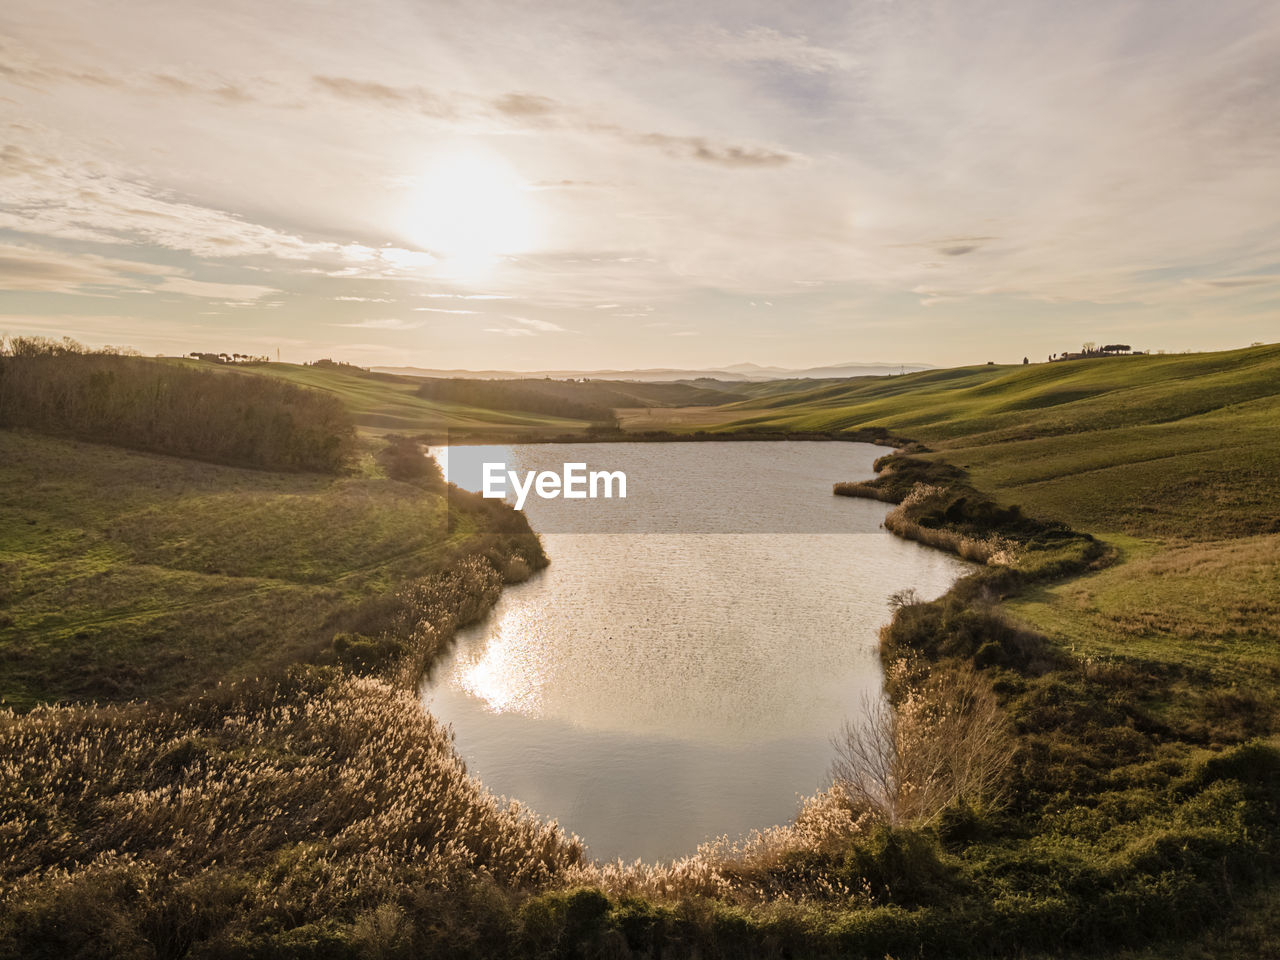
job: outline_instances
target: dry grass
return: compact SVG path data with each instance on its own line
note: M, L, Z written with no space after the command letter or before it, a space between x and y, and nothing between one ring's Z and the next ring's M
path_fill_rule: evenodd
M666 863L623 862L583 863L572 868L566 876L568 883L598 887L615 898L637 897L664 903L679 903L700 897L743 906L758 906L771 903L847 902L858 893L835 877L820 875L798 877L785 868L794 857L827 854L837 851L866 830L874 818L843 789L837 786L803 799L801 808L793 822L755 831L737 842L725 837L700 845L694 854Z
M833 781L850 797L855 809L865 809L890 826L932 823L945 808L957 803L976 808L994 803L1001 796L1015 743L990 682L970 667L961 665L928 672L913 682L908 676L920 669L901 661L891 665L890 672L897 675L898 702L867 701L862 718L847 721L841 735L835 741L836 755L832 769Z
M287 904L289 927L344 918L354 924L364 911L420 888L441 890L479 876L516 889L543 885L580 862L582 845L513 803L498 800L467 775L448 730L424 713L414 695L369 677L297 675L286 680L230 687L174 712L137 705L40 707L26 714L0 711L0 897L11 927L24 933L110 901L100 932L145 929L148 910L180 910L204 883L228 898L223 937L249 929ZM119 884L133 885L140 898L120 897ZM77 922L93 929L92 915Z

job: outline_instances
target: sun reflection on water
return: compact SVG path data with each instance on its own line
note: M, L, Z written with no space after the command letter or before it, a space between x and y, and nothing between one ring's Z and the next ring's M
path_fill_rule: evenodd
M536 610L516 610L507 612L489 636L487 643L475 650L460 651L450 677L451 683L483 701L487 708L495 713L516 712L532 717L540 716L548 673L545 658L538 655L544 648L527 643L527 636L535 629Z

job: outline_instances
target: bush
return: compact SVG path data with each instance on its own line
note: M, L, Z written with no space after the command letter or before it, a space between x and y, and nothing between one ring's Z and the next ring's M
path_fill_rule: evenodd
M869 700L860 722L848 722L835 742L836 756L832 766L832 778L851 798L856 808L869 810L889 826L931 823L944 809L960 804L974 805L994 803L1000 797L1014 744L990 683L970 668L959 666L930 672L922 682L898 685L895 705ZM903 674L905 665L889 672Z
M418 441L399 435L389 435L384 438L386 445L379 455L379 460L390 479L417 485L429 489L442 489L445 483L441 469L435 459L429 455Z

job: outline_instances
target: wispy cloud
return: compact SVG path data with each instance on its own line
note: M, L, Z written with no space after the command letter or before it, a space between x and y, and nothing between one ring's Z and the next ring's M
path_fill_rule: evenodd
M439 299L486 300L505 300L512 299L510 295L500 294L487 294L481 293L475 294L431 292L433 293L426 293L416 294L416 296L428 298Z
M375 319L366 319L354 322L342 323L335 323L334 326L373 330L405 330L418 329L424 325L419 322L407 322L399 318L377 318Z
M281 291L271 286L202 281L183 276L184 270L172 266L86 254L78 254L25 245L0 245L0 290L13 291L118 295L125 291L145 291L234 302L251 302Z
M156 247L210 257L268 256L280 259L306 261L317 259L365 262L378 256L361 245L307 241L296 235L262 225L232 213L178 199L102 163L65 161L17 147L18 165L9 167L0 178L0 228L35 236L105 244Z
M167 276L151 289L163 293L175 293L187 296L246 302L260 299L269 295L279 293L279 289L260 285L227 283L203 281L182 277Z
M529 318L517 316L511 316L508 319L538 332L566 332L564 327L549 321L533 318Z
M420 86L397 86L342 76L318 75L313 79L318 89L347 100L404 110L438 119L455 119L468 116L490 118L515 126L613 138L629 144L657 149L671 157L709 163L727 167L763 167L780 166L798 159L797 154L780 148L723 141L704 135L687 135L637 130L599 117L584 109L541 94L526 92L510 92L491 98L458 95L451 102Z
M848 69L856 62L847 51L814 43L806 36L786 33L770 27L756 25L737 31L720 28L711 28L689 36L690 47L704 54L709 53L729 63L749 63L781 65L806 74L819 74Z
M1269 285L1280 283L1280 274L1207 278L1188 278L1185 282L1192 284L1211 288L1224 289L1242 288Z
M485 327L483 332L510 337L531 337L545 333L566 333L565 328L553 322L539 319L519 316L509 316L505 318L516 326Z

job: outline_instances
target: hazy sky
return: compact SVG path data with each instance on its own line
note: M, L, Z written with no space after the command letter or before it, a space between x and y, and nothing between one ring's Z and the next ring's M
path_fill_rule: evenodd
M466 368L705 366L747 361L798 366L858 360L952 363L1038 359L1089 340L1168 350L1224 348L1280 339L1280 3L1267 2L1005 0L801 2L324 2L15 2L0 10L0 333L57 333L154 352L220 351Z

